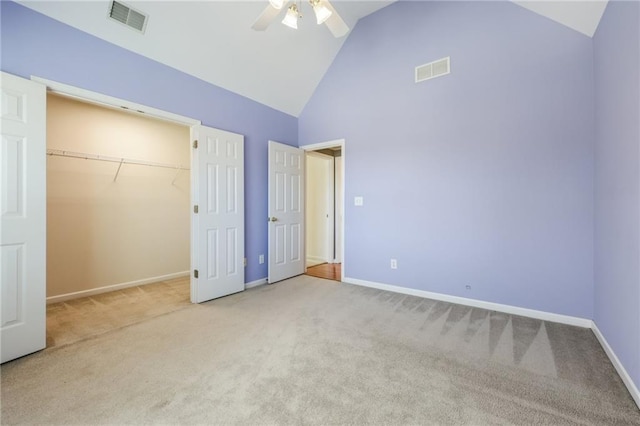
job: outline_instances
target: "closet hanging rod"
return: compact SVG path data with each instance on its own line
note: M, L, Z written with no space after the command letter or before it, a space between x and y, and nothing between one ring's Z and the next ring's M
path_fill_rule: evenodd
M104 156L100 155L77 152L63 150L47 149L47 155L52 156L56 156L89 160L111 162L123 164L128 164L167 168L178 170L190 170L190 168L179 165L153 162L141 160Z

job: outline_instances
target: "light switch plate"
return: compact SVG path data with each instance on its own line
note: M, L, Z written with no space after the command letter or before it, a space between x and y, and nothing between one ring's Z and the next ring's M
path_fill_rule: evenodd
M355 197L354 198L354 205L357 206L363 206L363 197L361 196L357 196Z

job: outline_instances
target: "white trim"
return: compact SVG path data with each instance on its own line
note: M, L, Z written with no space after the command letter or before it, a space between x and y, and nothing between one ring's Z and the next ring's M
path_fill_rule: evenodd
M124 109L131 112L139 113L159 119L169 121L187 126L200 125L201 121L162 110L132 102L99 93L35 76L31 76L31 80L44 84L50 92L77 99L83 101L118 109Z
M533 318L548 321L586 328L591 328L593 322L588 319L558 314L513 306L443 294L421 290L408 288L386 284L345 277L342 282L368 287L399 293L469 306Z
M341 244L342 264L340 281L345 281L345 267L346 263L345 246L345 232L346 210L346 194L345 190L346 182L345 168L346 162L346 143L345 139L338 139L329 141L312 144L298 146L305 151L311 151L339 146L340 146L342 159L341 164L342 179L341 186L343 201L343 213L341 223L342 235ZM305 244L306 246L306 239Z
M638 407L640 410L640 392L638 388L634 383L632 379L601 332L594 321L592 321L592 330L598 340L621 378Z
M267 278L263 278L251 282L245 283L245 290L248 289L256 287L262 285L267 284Z
M190 175L190 186L191 190L190 199L190 251L190 257L191 271L195 271L191 275L190 284L190 301L196 304L196 289L199 278L195 278L195 272L198 269L199 249L199 215L194 213L193 206L198 205L199 184L199 171L198 150L194 148L192 141L197 140L198 130L197 125L190 126L190 147L189 145L191 170Z
M340 146L344 149L345 139L338 139L334 140L323 142L312 144L302 145L297 147L306 151L312 151Z
M182 272L174 273L161 276L153 277L117 284L91 289L54 296L47 297L47 304L57 303L77 298L91 296L104 293L123 289L143 285L155 283L172 279L190 276L190 271L184 271Z

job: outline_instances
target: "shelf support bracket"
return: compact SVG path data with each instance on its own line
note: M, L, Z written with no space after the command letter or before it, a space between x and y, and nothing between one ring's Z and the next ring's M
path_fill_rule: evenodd
M179 166L178 165L176 173L172 181L172 185L174 185L183 167Z
M123 163L124 163L124 159L121 159L120 163L119 164L118 168L113 181L116 182L117 179Z

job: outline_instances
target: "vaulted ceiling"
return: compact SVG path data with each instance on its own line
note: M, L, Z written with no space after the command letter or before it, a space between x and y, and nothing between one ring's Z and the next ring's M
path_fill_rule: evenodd
M38 1L24 0L19 3L50 17L107 41L294 116L298 116L310 98L347 37L335 38L324 25L316 26L311 7L303 2L301 12L304 16L297 31L280 24L278 19L264 32L253 31L251 26L267 4L267 0L255 1L123 1L126 5L150 15L144 35L106 17L111 4L110 0L77 1ZM606 1L515 1L519 5L592 37L606 6ZM358 20L394 2L371 0L333 0L332 5L352 30Z

